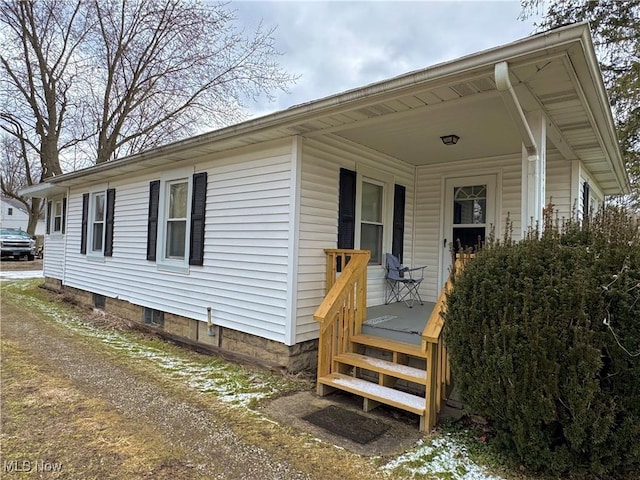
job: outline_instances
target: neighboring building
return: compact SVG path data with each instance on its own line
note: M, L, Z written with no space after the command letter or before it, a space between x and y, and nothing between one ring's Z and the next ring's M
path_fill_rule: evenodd
M0 226L3 228L18 229L23 231L27 231L29 215L24 205L19 201L13 198L2 196L0 198ZM43 213L36 226L35 235L45 235L45 223L44 215Z
M394 251L406 264L428 265L420 293L425 300L435 301L447 276L450 263L449 246L452 241L472 243L491 232L503 236L507 214L518 239L530 223L541 220L543 206L552 201L561 216L569 217L573 208L598 208L606 195L626 192L628 184L609 106L587 25L575 25L546 32L502 46L316 101L108 163L56 177L28 190L29 194L48 198L48 229L44 267L47 284L130 319L155 324L174 334L281 364L292 370L312 367L318 327L312 316L325 295L325 248L356 248L372 250L367 289L368 306L384 303L384 253Z

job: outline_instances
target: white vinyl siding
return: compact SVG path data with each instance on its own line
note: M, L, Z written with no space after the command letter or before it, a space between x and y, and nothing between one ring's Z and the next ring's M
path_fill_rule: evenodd
M64 249L66 236L61 235L58 231L55 235L45 235L44 244L43 269L43 273L45 277L49 277L61 280L63 279L64 265Z
M345 168L358 172L359 168L372 169L388 174L395 184L406 186L404 253L405 264L412 264L412 228L415 167L335 136L330 135L319 139L305 139L303 144L300 211L297 310L297 342L317 337L318 326L312 317L324 296L326 263L324 249L337 247L339 170ZM384 303L384 266L370 266L368 273L368 305L375 305ZM390 184L388 193L393 196L393 184Z
M92 263L89 270L86 258L79 253L83 189L73 190L69 203L66 285L117 298L142 306L203 321L207 320L207 307L211 307L214 324L245 332L284 343L286 329L288 240L290 197L291 143L287 141L257 149L245 149L243 153L221 155L202 160L193 167L193 172L207 171L208 177L205 230L204 266L190 266L186 272L158 270L156 262L146 261L147 222L149 195L149 182L160 178L158 174L111 182L108 186L116 189L114 232L114 256L105 258L104 263Z
M546 196L545 205L553 204L555 211L560 219L565 218L570 218L572 214L572 210L577 200L572 197L570 186L571 182L571 162L563 158L559 151L551 148L547 150L546 163Z

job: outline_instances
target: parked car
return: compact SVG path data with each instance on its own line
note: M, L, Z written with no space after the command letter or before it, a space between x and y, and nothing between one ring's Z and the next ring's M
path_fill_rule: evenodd
M1 258L10 257L17 258L26 257L29 261L34 260L36 253L36 241L28 233L21 230L1 228L0 231Z

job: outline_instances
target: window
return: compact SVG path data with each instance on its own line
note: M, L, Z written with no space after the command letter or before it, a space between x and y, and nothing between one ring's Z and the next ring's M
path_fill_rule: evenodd
M487 190L486 185L479 185L475 186L470 186L456 187L454 193L454 224L484 224L486 220L486 204Z
M13 209L12 207L8 207L7 214L8 216L12 216L13 214Z
M145 306L143 314L143 319L145 324L160 326L162 327L164 324L164 312L150 308L146 307Z
M338 249L362 249L371 251L370 265L383 265L384 253L391 251L395 255L402 259L404 238L404 224L406 197L406 187L399 185L393 185L393 177L385 173L368 170L362 174L342 168L340 170L338 216ZM342 265L337 265L339 272Z
M384 189L382 184L374 183L368 180L363 180L362 185L360 235L360 249L367 250L371 252L370 264L381 265L383 253L383 235L384 231L383 218L383 209Z
M460 247L467 248L472 248L476 250L482 246L486 239L487 217L487 184L483 185L461 186L454 187L453 198L453 234L454 244L453 249L457 252Z
M94 307L97 309L104 310L106 305L106 296L94 293L93 293L93 297Z
M87 254L87 245L89 248L89 253L93 256L113 256L113 242L115 207L115 189L111 188L104 191L83 194L82 203L81 241L80 250L82 254ZM65 199L63 199L61 207L62 208L61 221L61 229L64 234ZM55 217L54 219L54 229L55 227Z
M165 258L170 259L177 259L184 260L185 254L187 228L188 194L189 184L187 180L175 182L167 183L166 202L165 212L167 212L166 221Z
M104 234L105 206L105 194L103 192L92 195L91 220L90 232L91 246L91 252L98 252L102 253L103 248Z
M53 225L53 232L60 232L62 227L62 203L63 202L59 201L54 202Z
M49 200L46 205L46 234L57 233L65 233L66 202L67 201L66 196L61 199L55 200Z
M206 194L207 184L207 172L201 172L188 177L176 178L170 178L149 182L149 207L147 245L147 260L156 261L165 268L181 271L187 271L187 265L203 265Z

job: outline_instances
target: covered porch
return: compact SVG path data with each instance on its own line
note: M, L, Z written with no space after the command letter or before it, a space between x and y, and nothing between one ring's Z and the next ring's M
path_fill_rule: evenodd
M337 389L349 392L363 397L363 410L368 411L384 404L416 414L420 417L420 430L430 430L435 424L443 402L446 398L451 384L451 376L446 349L441 334L444 323L443 313L446 306L446 293L452 286L450 277L436 302L415 303L411 309L403 302L367 307L367 274L371 253L366 250L326 249L327 295L313 317L320 323L317 392L322 397ZM453 274L461 269L466 258L458 257L454 263Z

